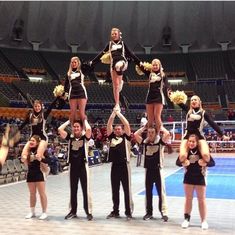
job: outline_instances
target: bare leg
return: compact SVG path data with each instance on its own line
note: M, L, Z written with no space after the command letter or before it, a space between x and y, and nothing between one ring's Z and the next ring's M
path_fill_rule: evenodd
M41 158L43 158L45 150L46 150L48 142L44 140L41 140L38 147L37 152L37 156Z
M85 112L86 105L87 103L87 99L78 99L77 102L78 100L79 110L79 116L82 121L87 118Z
M206 220L207 209L206 206L206 186L202 185L196 185L195 187L197 195L198 200L199 214L200 212L201 222L202 222Z
M203 159L205 162L209 162L210 160L210 155L208 143L207 144L206 140L202 139L200 140L199 141L199 150L201 154Z
M120 75L121 76L117 75L116 71L112 70L111 73L112 80L113 86L113 92L115 104L115 106L118 106L119 104L119 96L120 98L119 91L119 87L121 83L122 77L124 76Z
M0 149L0 169L3 164L4 164L8 154L9 149L10 148L6 146L2 146Z
M75 120L77 119L77 110L78 104L77 99L71 99L69 100L70 108L70 122L72 126L74 121Z
M35 208L36 204L36 184L33 182L29 182L28 185L29 190L30 194L30 208Z
M157 131L159 132L161 128L162 124L161 115L163 108L163 104L157 103L155 104L154 105L154 117Z
M43 213L46 213L47 209L47 197L45 189L45 181L40 181L42 182L36 182L36 186L40 196L40 198L42 210Z
M187 159L188 149L187 145L187 141L188 140L184 139L181 141L180 148L179 158L181 162L185 161Z
M148 127L153 127L154 123L154 104L146 104L146 108L148 120Z
M29 145L29 143L30 145L29 140L24 147L22 151L21 156L26 159L27 157L28 155L29 157L30 150Z
M184 213L190 215L192 210L192 203L193 197L194 185L186 184L184 184L185 198L185 202Z

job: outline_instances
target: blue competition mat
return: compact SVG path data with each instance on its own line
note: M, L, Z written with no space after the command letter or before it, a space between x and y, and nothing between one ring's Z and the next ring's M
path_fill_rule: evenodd
M215 167L208 168L207 185L207 189L206 196L207 198L226 199L235 199L235 158L214 158L216 164ZM180 169L165 179L167 196L171 196L184 197L183 180L183 176L184 172L183 168L178 168ZM154 186L153 191L153 196L157 196L156 188ZM145 195L145 189L138 194L141 195Z

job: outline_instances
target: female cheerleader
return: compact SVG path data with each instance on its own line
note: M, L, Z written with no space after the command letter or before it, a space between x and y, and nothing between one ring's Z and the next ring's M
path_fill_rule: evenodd
M178 105L183 109L183 110L187 112L186 119L186 131L180 146L180 161L182 162L187 158L188 148L187 141L188 137L192 134L196 134L199 138L199 142L198 147L203 159L205 162L209 162L210 158L209 147L205 139L203 131L204 124L205 120L220 136L222 136L223 140L229 140L229 136L223 135L223 133L219 127L211 118L208 114L202 107L202 103L199 97L195 95L191 97L190 106L189 108L185 105L183 103Z
M163 105L166 105L166 96L169 96L171 90L164 72L163 71L162 65L160 60L158 59L153 59L151 65L152 65L150 71L145 69L144 64L139 61L139 66L141 70L149 79L149 87L146 99L146 108L148 120L148 127L152 127L155 121L156 129L162 131L163 127L161 119L161 114L163 109Z
M68 97L70 106L70 122L73 127L73 122L78 119L77 114L77 110L79 107L79 118L83 121L86 119L85 110L87 102L87 93L86 89L84 85L84 74L82 73L81 66L81 62L79 58L77 57L72 57L67 75L65 79L65 84L64 88L65 92L65 96Z
M182 224L182 228L188 228L190 221L190 216L192 209L192 204L194 191L196 191L198 202L199 211L201 219L201 229L208 229L208 224L206 220L207 209L206 206L206 166L211 167L215 165L215 163L212 157L210 157L210 161L208 163L203 160L201 155L199 151L199 140L198 136L194 134L190 134L186 143L189 150L187 154L187 158L182 161L179 156L176 163L179 166L184 166L185 170L184 179L183 184L184 182L185 200L184 215L185 219Z
M33 111L30 111L29 114L25 120L21 125L19 128L19 132L20 131L28 124L30 125L31 131L30 138L34 135L38 135L41 139L39 145L37 149L37 154L39 158L42 158L47 147L48 142L48 138L47 134L45 130L46 126L46 120L50 113L52 109L57 103L57 102L60 98L61 97L57 97L48 108L45 112L43 109L43 105L41 101L39 100L35 100L33 106ZM27 157L29 153L29 147L30 141L28 141L25 146L21 154L23 158L27 158Z
M30 154L21 158L21 161L28 165L27 181L30 194L30 204L31 212L24 218L29 219L35 217L36 195L37 190L39 192L42 210L42 214L38 219L43 220L47 218L46 209L47 211L47 196L45 190L45 173L43 173L41 169L43 164L48 164L49 160L43 157L39 157L36 153L37 153L37 148L39 147L40 143L40 137L36 135L34 135L30 138L29 145Z
M139 60L137 56L133 54L122 40L121 33L121 31L117 28L112 28L111 33L111 39L102 52L95 57L91 62L90 60L90 65L92 66L99 62L101 58L105 53L109 53L110 59L110 71L113 84L113 92L115 103L115 107L113 108L119 111L120 110L119 99L119 92L121 92L123 85L123 72L127 69L128 65L128 63L127 59L131 58L132 59L133 59L136 64L139 64Z

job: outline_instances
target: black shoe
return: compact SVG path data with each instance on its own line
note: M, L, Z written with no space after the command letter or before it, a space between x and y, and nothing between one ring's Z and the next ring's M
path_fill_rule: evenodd
M106 219L113 218L120 218L120 217L119 213L115 213L113 210L106 218Z
M149 220L153 218L152 214L146 214L143 218L143 220Z
M69 220L77 217L77 215L71 212L69 212L65 217L66 220Z
M93 220L93 215L91 214L87 214L87 220L89 221Z
M162 220L165 222L169 221L168 220L168 216L164 215L162 215Z
M127 220L131 220L133 218L131 214L127 214L126 217Z

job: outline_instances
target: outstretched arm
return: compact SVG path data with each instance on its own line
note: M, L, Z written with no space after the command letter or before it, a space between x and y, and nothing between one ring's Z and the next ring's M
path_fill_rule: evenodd
M131 131L129 122L128 121L124 116L124 114L123 116L119 110L118 112L116 112L117 115L121 121L124 126L124 130L127 136L130 136L131 135Z
M223 135L223 133L219 126L216 124L208 114L208 113L205 112L204 117L205 119L212 128L224 139L222 140L227 140L225 141L229 140L229 137L225 135Z
M45 112L44 115L44 117L46 120L52 110L55 106L58 100L59 98L60 100L60 97L56 97L53 101L49 106Z
M110 136L113 131L113 124L116 114L116 113L117 112L113 111L110 116L108 120L107 127L107 135Z
M70 123L69 119L68 121L67 121L61 125L58 129L59 134L62 139L65 139L66 138L68 134L66 130L65 132L65 129Z
M99 61L100 63L100 58L102 57L104 53L108 52L109 48L109 42L105 47L95 58L90 61L90 65L94 65L98 63Z
M140 65L141 61L127 46L124 42L124 46L126 54L126 55L132 59L133 59L133 60L136 65Z
M146 126L144 126L142 127L135 132L134 135L135 139L139 144L143 141L142 134L145 130L146 128Z

